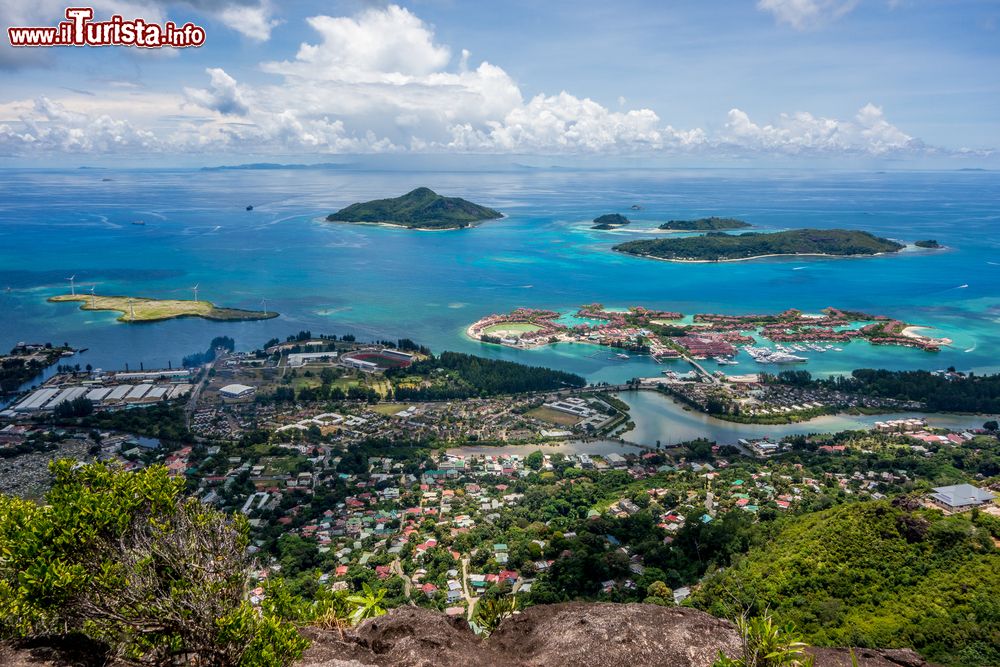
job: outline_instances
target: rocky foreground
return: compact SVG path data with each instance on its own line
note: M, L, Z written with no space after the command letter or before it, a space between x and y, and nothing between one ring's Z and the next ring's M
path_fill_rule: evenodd
M617 667L621 666L708 667L721 651L736 656L740 641L734 624L692 609L636 604L569 603L532 607L506 621L488 640L477 638L463 619L449 619L442 614L414 607L399 608L344 633L307 629L313 643L296 667L435 667L439 666L502 667ZM86 667L108 664L73 642L0 645L0 664L11 667L72 665ZM911 650L859 650L855 650L860 667L931 667ZM816 667L852 667L847 649L815 649Z

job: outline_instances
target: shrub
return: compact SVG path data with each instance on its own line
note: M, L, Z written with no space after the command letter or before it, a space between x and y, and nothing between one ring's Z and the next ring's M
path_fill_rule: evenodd
M228 516L181 495L182 481L171 479L160 465L132 474L112 465L60 461L51 465L54 480L44 506L0 495L0 629L7 635L26 636L77 631L108 644L119 658L135 663L164 665L182 662L220 666L273 667L288 664L304 650L305 640L273 609L254 610L245 600L251 563L245 519Z

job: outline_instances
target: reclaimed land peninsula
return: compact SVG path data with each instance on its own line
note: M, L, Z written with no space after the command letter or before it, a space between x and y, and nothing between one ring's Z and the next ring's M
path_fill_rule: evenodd
M767 233L748 232L741 234L729 234L722 232L710 232L701 236L630 241L614 246L613 250L635 255L677 262L714 262L737 261L770 257L793 256L819 256L842 257L872 256L898 252L904 248L903 244L862 231L835 229L827 230L802 229L779 232Z
M217 321L241 321L262 320L276 318L279 314L273 311L256 311L217 307L211 302L203 300L189 300L161 299L121 296L101 296L77 294L51 296L48 302L81 302L80 309L90 311L117 311L122 313L118 321L130 323L153 322L185 317L197 317Z
M446 230L467 228L485 220L497 219L503 217L501 212L455 197L444 197L424 186L399 197L353 204L327 216L326 221L337 222L376 224L420 230Z
M674 231L715 231L741 229L751 227L749 223L741 220L730 218L722 218L713 216L713 217L695 219L693 220L671 220L658 226L660 230Z

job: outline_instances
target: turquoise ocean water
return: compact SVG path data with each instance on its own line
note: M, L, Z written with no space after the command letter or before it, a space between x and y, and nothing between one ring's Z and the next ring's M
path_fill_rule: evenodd
M189 170L4 170L0 184L0 347L24 340L52 340L90 349L80 360L100 367L163 366L204 347L214 335L231 335L244 350L303 329L371 338L408 336L437 350L458 350L567 369L595 381L616 381L664 370L641 356L622 361L593 346L567 344L527 352L503 349L466 340L463 328L483 315L523 306L573 311L579 304L598 301L612 308L640 305L686 312L772 312L794 306L812 313L828 305L882 313L932 328L956 343L938 354L852 343L842 352L810 353L809 370L827 374L862 367L1000 370L1000 176L990 172L804 172L740 170L437 172L406 173L333 169L209 171ZM663 220L712 215L740 217L765 229L828 227L863 229L907 242L933 237L949 248L866 259L783 259L721 264L677 264L618 255L609 250L615 242L647 236ZM502 210L508 217L465 231L427 232L322 222L322 216L352 202L401 194L420 185ZM215 323L192 319L140 325L118 324L113 313L87 313L70 304L47 304L46 297L68 291L67 277L74 275L81 292L94 284L98 294L191 298L190 286L200 284L200 297L225 306L259 309L263 298L280 319L250 323ZM630 216L634 224L616 232L590 230L589 219L615 210ZM728 372L756 371L757 365L745 358Z

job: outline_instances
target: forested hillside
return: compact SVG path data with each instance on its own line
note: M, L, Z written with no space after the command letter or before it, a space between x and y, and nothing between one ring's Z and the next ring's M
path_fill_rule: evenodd
M945 517L940 512L920 508L917 502L902 498L895 501L855 503L791 519L767 544L753 548L741 562L709 579L694 599L695 605L721 615L743 606L758 614L769 609L779 622L793 622L804 633L806 641L818 645L849 645L863 647L913 647L930 660L949 665L1000 665L1000 554L996 546L1000 531L1000 519L984 513Z

